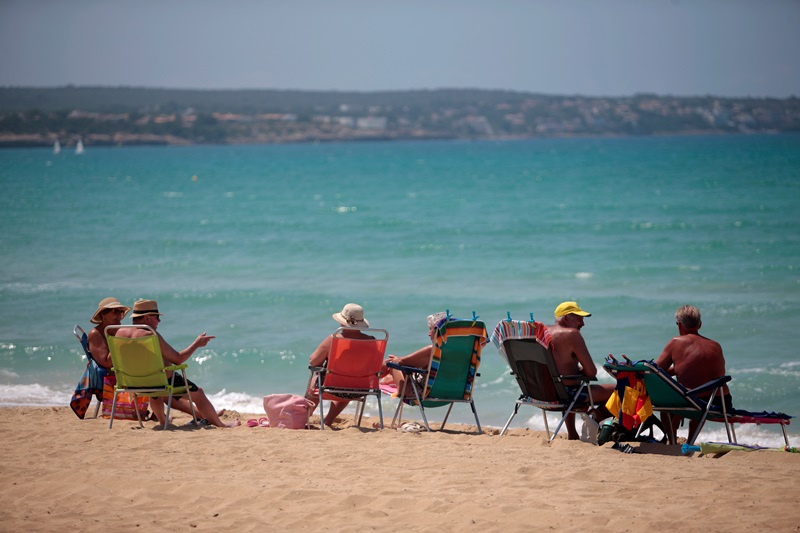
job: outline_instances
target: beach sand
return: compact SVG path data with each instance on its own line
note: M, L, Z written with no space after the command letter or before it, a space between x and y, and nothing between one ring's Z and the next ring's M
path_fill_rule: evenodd
M372 419L356 429L350 416L341 418L332 430L286 430L247 426L244 421L265 415L228 413L224 417L240 416L244 425L231 429L179 427L190 419L177 412L175 430L157 430L153 421L140 430L136 422L116 420L111 431L105 419L78 420L69 408L14 407L0 409L0 430L4 451L0 464L0 529L7 531L270 531L274 530L337 531L665 531L800 531L800 454L779 451L733 452L717 458L709 456L682 457L677 446L641 445L633 455L560 437L548 446L544 432L517 429L500 438L496 429L477 436L472 427L457 425L430 434L371 429Z

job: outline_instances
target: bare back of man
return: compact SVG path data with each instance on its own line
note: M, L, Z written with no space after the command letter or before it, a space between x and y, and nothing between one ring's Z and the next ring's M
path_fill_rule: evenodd
M690 389L703 385L709 381L725 375L725 363L721 345L716 342L697 333L689 333L672 338L667 344L657 362L659 366L674 374L679 383ZM727 386L724 392L727 393Z
M679 335L669 340L656 362L658 366L676 377L677 381L689 390L725 375L725 361L721 345L716 341L700 335L698 331L702 325L700 310L693 306L680 307L675 315ZM678 416L670 416L664 412L662 420L667 426L669 443L676 443L675 431L682 418ZM730 406L730 393L726 384L721 392L726 398L715 398L717 402L725 402ZM698 420L690 420L689 432L692 436L699 424ZM711 391L698 396L709 397Z
M585 375L589 377L596 377L597 369L590 356L584 340L578 329L573 327L566 327L556 324L548 327L552 341L552 351L557 369L561 375ZM581 383L576 380L569 380L564 382L565 385L577 386Z

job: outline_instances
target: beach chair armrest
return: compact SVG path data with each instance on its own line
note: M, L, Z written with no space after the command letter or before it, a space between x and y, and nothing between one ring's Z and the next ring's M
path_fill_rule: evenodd
M581 374L577 375L572 375L560 376L560 380L577 380L587 382L593 381L597 381L597 377L591 377Z
M724 376L712 380L700 386L688 391L687 394L693 395L702 393L710 391L719 388L724 384L732 380L731 376Z
M188 368L188 364L180 364L176 365L172 365L163 367L165 371L169 371L184 370Z
M313 373L323 373L327 370L325 366L308 366L309 370Z
M427 369L420 368L401 365L391 362L386 363L387 367L399 370L404 373L416 373L427 374Z

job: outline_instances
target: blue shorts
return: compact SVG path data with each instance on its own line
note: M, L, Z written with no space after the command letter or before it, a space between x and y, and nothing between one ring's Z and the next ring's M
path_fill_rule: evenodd
M577 403L589 403L588 386L583 388L583 389L577 398ZM580 387L581 386L572 386L564 385L564 387L570 397L573 398Z

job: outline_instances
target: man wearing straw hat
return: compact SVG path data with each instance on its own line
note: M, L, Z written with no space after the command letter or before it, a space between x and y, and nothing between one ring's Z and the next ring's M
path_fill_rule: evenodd
M159 311L157 301L140 299L134 303L133 312L131 316L134 324L146 325L153 329L158 337L163 358L166 364L182 364L190 358L196 350L207 345L215 336L209 336L204 332L198 336L192 344L179 352L169 345L157 330L162 315ZM235 427L241 424L239 418L227 423L223 422L202 388L188 380L186 384L192 393L192 398L201 417L207 420L213 425L219 427ZM162 398L151 398L151 408L162 426L165 422L164 403ZM148 331L136 328L122 328L117 331L117 336L124 338L133 338L151 335ZM183 377L176 373L174 383L178 385L183 385Z

